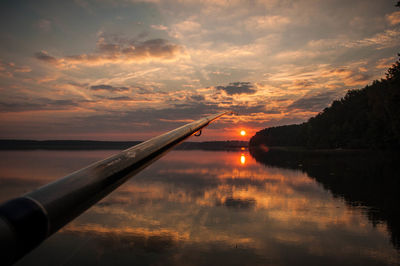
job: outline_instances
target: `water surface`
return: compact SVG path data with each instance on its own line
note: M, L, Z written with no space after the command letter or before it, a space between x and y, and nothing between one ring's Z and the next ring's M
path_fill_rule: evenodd
M325 165L310 163L306 170L300 162L293 166L288 158L282 158L281 163L267 160L256 160L247 152L173 151L137 175L50 238L34 251L17 263L18 265L266 265L394 265L400 262L399 252L394 241L395 226L390 226L390 219L372 219L371 214L376 213L376 206L367 202L348 199L347 194L358 195L361 191L346 191L342 193L322 176L326 171L333 172ZM118 151L0 151L0 201L19 195L65 175L90 163L104 158ZM339 181L344 179L340 171L327 176L339 175Z

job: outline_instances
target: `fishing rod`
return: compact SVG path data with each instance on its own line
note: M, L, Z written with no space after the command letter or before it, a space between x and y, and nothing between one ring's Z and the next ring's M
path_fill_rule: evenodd
M231 110L211 115L185 125L132 147L108 158L94 163L84 168L17 198L8 201L0 205L0 262L4 265L12 264L36 247L50 236L114 190L134 175L164 155L175 146L194 134L200 135L202 129L215 120L226 114L232 114Z

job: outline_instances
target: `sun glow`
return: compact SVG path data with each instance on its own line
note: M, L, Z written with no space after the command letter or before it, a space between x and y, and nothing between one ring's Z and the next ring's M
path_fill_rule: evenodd
M240 134L241 136L245 136L246 135L246 131L242 130L241 129Z

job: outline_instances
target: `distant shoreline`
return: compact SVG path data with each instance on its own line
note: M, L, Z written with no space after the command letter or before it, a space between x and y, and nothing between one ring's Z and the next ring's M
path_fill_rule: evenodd
M314 153L346 153L357 152L361 152L378 151L376 150L366 149L362 149L336 148L328 149L330 148L325 149L319 148L314 148L298 146L268 146L262 145L264 146L250 146L249 149L252 150L264 150L265 153L269 150L273 151L290 152Z
M143 141L103 141L81 140L20 140L4 139L0 141L0 150L114 150L112 149L121 150L127 149L142 142ZM176 150L236 150L247 149L248 145L247 141L234 141L217 141L195 142L184 142L175 147Z

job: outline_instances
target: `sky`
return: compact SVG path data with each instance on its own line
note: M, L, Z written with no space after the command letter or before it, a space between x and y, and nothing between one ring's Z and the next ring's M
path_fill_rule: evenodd
M207 115L231 109L238 115L227 116L208 126L197 141L218 140L246 140L257 131L266 127L303 122L322 111L334 100L342 98L349 89L359 89L377 79L383 78L387 68L396 61L400 46L400 9L395 7L397 1L381 0L299 0L295 1L277 0L207 0L203 1L187 0L115 0L38 1L2 0L0 6L0 138L35 139L145 140ZM239 134L243 128L248 134L243 137Z

